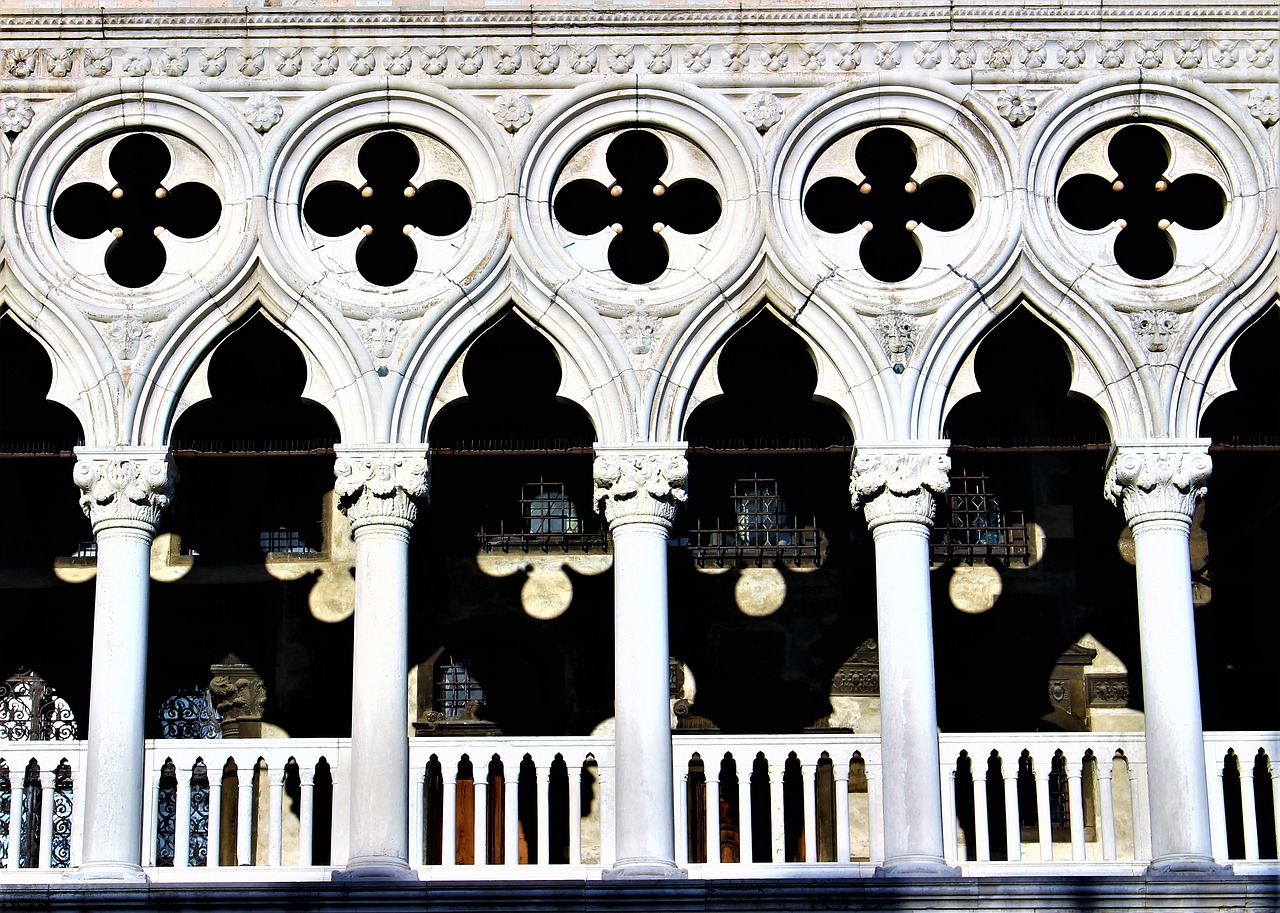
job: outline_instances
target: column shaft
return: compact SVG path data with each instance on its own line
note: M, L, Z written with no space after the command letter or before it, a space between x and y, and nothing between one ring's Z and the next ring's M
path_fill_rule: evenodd
M347 869L354 874L384 876L408 873L407 609L408 529L398 526L369 523L355 531L356 577L352 708L350 853Z
M144 759L144 724L151 532L140 528L114 527L97 531L97 570L90 690L91 694L83 808L85 823L82 873L86 878L141 879L142 800L145 788Z
M615 758L617 809L616 868L632 869L628 874L659 874L666 869L674 869L673 762L670 730L667 580L667 528L659 523L627 522L613 528L615 588Z

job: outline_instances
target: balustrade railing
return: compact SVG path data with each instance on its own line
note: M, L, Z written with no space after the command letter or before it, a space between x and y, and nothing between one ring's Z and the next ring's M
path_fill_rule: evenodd
M882 773L885 763L877 735L815 732L788 736L695 733L674 735L676 856L696 878L842 870L865 876L883 859ZM1143 733L947 733L939 737L946 858L969 874L1138 872L1151 859ZM430 737L410 741L410 863L436 879L590 878L613 862L613 742L608 738ZM228 877L293 879L322 878L346 860L348 739L161 740L147 743L143 862L152 878L191 882ZM84 742L0 742L0 879L58 877L80 859ZM1280 816L1280 732L1206 732L1205 740L1214 856L1245 870L1275 870Z

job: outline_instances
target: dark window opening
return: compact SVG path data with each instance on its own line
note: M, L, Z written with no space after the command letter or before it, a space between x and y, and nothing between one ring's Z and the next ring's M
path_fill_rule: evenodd
M1017 559L1026 565L1029 555L1027 528L1023 512L1019 510L1006 511L988 489L990 480L985 474L957 470L950 475L950 490L943 500L944 509L938 511L931 538L932 557L936 561L962 560L971 564L975 558L1006 562Z

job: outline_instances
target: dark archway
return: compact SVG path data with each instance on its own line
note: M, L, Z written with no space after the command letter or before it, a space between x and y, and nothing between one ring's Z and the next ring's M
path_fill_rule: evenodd
M1131 709L1141 709L1134 573L1119 552L1125 529L1122 512L1105 502L1101 491L1110 436L1098 408L1070 392L1071 363L1063 338L1023 306L1002 319L982 340L975 355L975 374L981 392L959 402L948 416L945 433L952 443L952 492L938 510L933 539L933 596L940 728L951 731L1086 729L1093 725L1089 691L1095 650L1076 646L1086 632L1119 657L1127 669Z
M670 568L671 650L692 669L698 687L691 717L727 732L797 732L814 725L847 725L841 713L832 718L831 683L842 663L874 632L874 589L869 538L851 509L848 492L852 432L840 410L814 398L817 376L813 355L799 335L765 308L744 322L724 343L716 363L723 396L702 404L687 419L686 436L690 443L689 505L678 519Z

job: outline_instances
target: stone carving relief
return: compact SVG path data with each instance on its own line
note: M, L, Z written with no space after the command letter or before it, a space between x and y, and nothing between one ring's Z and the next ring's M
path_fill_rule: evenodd
M242 661L234 654L228 654L222 661L210 667L212 678L209 685L209 691L215 703L224 738L254 738L260 736L267 695L265 682L254 667Z
M174 472L169 454L165 450L109 451L82 451L73 471L73 479L82 492L80 505L96 531L117 526L140 528L154 534L162 514L171 502L173 495Z
M147 323L130 314L111 321L107 326L105 335L108 346L118 362L133 362L148 352L154 340Z
M650 354L653 348L655 335L659 325L659 318L638 307L634 311L623 318L620 330L621 337L628 351L632 356L641 357Z
M951 464L944 447L926 449L868 446L862 445L854 453L850 487L853 507L864 511L869 528L891 520L931 524L936 512L936 498L947 493L951 484L948 476Z
M997 97L996 106L999 113L1014 127L1020 126L1032 118L1036 112L1038 105L1036 97L1026 86L1016 85L1002 89Z
M901 312L890 312L877 317L874 324L876 333L895 373L902 373L908 363L909 364L916 345L919 320L912 315Z
M339 499L339 508L347 517L354 532L369 524L392 525L410 529L416 520L418 502L428 496L429 488L428 464L425 455L400 451L390 448L339 450L340 455L335 463L335 492Z
M1163 310L1148 309L1131 314L1130 318L1135 332L1146 350L1153 355L1162 357L1179 329L1179 316L1174 312Z
M743 106L743 117L762 134L778 123L782 116L782 105L776 95L766 92L758 92L749 96Z
M610 525L629 522L657 522L669 526L674 520L678 506L687 501L688 464L682 450L598 450L593 466L594 488L593 502L600 506Z
M384 311L366 320L358 323L356 329L372 357L377 361L382 362L392 358L394 354L396 343L399 337L402 321Z
M6 96L0 99L0 132L13 135L20 133L29 126L34 115L32 105L24 98L13 96Z
M505 93L495 100L492 110L494 116L498 123L509 133L515 134L533 118L533 107L527 96L517 93Z
M280 121L283 115L283 107L276 96L264 93L251 96L245 103L243 110L244 119L255 131L261 134L265 134Z
M1108 465L1104 493L1109 502L1123 508L1128 524L1153 520L1175 520L1190 523L1197 503L1207 491L1205 484L1211 474L1212 462L1207 450L1207 443L1194 443L1181 446L1163 441L1119 443Z

